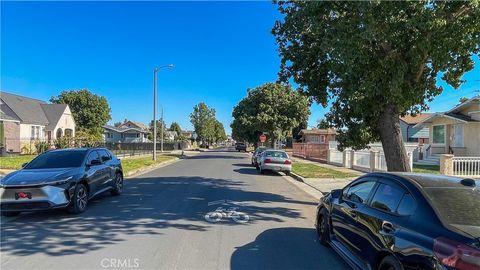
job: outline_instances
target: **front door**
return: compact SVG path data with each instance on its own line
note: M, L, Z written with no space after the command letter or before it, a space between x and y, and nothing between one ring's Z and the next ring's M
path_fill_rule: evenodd
M453 125L453 141L452 143L453 147L464 147L464 125L462 124L457 124Z

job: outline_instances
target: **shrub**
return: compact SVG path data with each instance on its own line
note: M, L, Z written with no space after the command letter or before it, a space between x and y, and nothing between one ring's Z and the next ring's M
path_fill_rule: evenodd
M43 141L36 141L34 145L35 145L35 147L37 154L40 154L48 150L49 148L49 144L47 142Z
M71 138L66 136L58 138L55 141L54 139L54 144L55 148L59 149L60 148L68 148L70 146L70 142Z

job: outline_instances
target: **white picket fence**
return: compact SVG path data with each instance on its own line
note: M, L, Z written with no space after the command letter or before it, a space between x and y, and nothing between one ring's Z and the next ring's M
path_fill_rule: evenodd
M371 169L370 158L371 153L366 151L354 151L353 154L353 168L364 169Z
M329 160L331 164L342 166L343 164L343 152L341 152L335 149L329 149L333 151L330 151L329 154Z
M453 175L458 176L480 176L480 157L453 157Z
M361 171L369 172L378 171L387 171L387 166L384 153L380 151L376 150L364 150L356 151L348 149L343 152L341 152L336 149L328 149L327 163L334 165L350 168ZM411 169L413 166L413 161L412 152L408 152L409 162Z

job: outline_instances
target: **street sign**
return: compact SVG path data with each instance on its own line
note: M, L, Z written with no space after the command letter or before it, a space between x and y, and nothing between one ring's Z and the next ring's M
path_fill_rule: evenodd
M266 135L263 134L259 136L259 138L260 142L264 143L265 142L267 138Z

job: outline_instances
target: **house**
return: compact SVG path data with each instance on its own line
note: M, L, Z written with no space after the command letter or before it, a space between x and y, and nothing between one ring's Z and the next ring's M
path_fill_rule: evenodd
M414 116L410 114L400 117L400 125L402 136L404 142L418 142L419 145L428 144L429 142L429 131L428 127L413 127L433 114L427 113L419 113Z
M329 141L335 141L336 133L337 132L333 129L330 128L326 129L303 129L299 132L300 140L305 143L313 143L328 144Z
M335 141L336 137L336 130L329 128L327 129L303 129L299 132L300 142L294 142L292 145L293 151L293 155L305 158L318 160L323 161L327 160L328 151L330 142Z
M147 137L150 132L145 124L131 121L126 121L117 127L108 125L103 126L104 130L104 138L105 142L125 143L138 142L151 142Z
M194 131L189 131L185 130L181 132L183 136L187 139L193 139L192 136L193 138Z
M164 140L170 141L174 141L177 136L177 132L176 131L166 130L165 129L164 136Z
M428 127L429 131L429 144L428 155L434 155L450 153L456 156L475 157L480 157L480 96L476 96L460 104L445 112L435 113L425 119L414 126L414 128Z
M14 94L2 91L0 94L0 130L1 140L0 144L2 154L6 153L29 153L35 151L34 147L35 141L46 141L52 144L55 139L65 136L73 137L75 134L75 122L69 106L65 104L51 104L44 101Z

